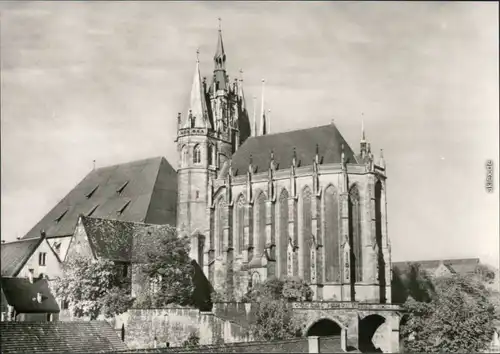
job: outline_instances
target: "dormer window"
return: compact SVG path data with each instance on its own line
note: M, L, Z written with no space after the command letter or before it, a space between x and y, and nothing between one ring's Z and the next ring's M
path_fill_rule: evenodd
M126 202L117 212L117 213L121 215L125 210L130 203L131 202L130 200Z
M66 214L68 211L68 209L67 209L63 211L55 220L56 223L59 223Z
M99 204L98 204L94 206L87 214L88 217L92 216L92 215L96 210L99 206Z
M88 199L92 197L92 196L98 188L100 186L98 185L94 187L90 192L86 194L86 198Z
M196 164L202 163L201 162L201 149L200 145L196 145L193 150L193 163Z
M127 185L128 185L129 181L127 181L123 184L117 189L117 193L120 194L121 194Z

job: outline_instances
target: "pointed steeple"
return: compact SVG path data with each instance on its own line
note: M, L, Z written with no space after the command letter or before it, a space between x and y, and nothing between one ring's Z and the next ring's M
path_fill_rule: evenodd
M243 89L243 71L244 70L240 69L240 77L238 81L238 95L241 101L241 104L242 110L246 110L246 102Z
M265 106L265 101L264 97L265 89L265 79L262 79L262 98L261 105L260 124L260 135L265 135L268 133L267 130Z
M219 20L218 41L216 51L214 57L214 76L213 80L212 87L214 87L214 93L220 90L225 90L229 88L228 81L225 68L226 56L225 52L222 38L221 23L220 17Z
M256 96L253 96L253 121L252 136L258 136L257 120L256 115L257 108L256 101Z
M203 128L211 128L210 122L208 118L207 110L207 106L205 96L204 88L201 77L200 73L199 62L199 50L197 50L197 57L195 70L189 103L188 114L181 128L188 128L192 127Z
M362 160L366 157L367 153L367 144L365 134L364 125L364 121L362 118L361 127L361 131L360 150L360 156Z

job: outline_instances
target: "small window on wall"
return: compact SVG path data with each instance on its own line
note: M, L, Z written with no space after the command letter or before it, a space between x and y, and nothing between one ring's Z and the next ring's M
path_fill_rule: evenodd
M201 147L198 145L196 145L193 150L193 163L197 164L201 163Z
M208 145L207 155L208 157L208 164L209 166L213 166L214 164L214 147L212 145Z
M49 314L51 313L47 314L47 320L48 322L52 322L53 320L53 314Z
M46 264L46 252L40 252L39 255L39 266L45 266Z

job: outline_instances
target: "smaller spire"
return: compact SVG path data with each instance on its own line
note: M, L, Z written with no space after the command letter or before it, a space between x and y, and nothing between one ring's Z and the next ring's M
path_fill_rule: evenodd
M265 106L265 79L262 79L262 96L261 101L262 99L261 106L260 125L260 135L265 135L268 133L267 130Z
M383 154L383 149L380 149L379 166L385 169L386 166L385 161Z
M257 136L258 134L257 123L256 114L257 108L256 101L257 97L255 96L253 96L253 125L252 134L253 136Z
M197 63L199 63L199 56L200 52L199 48L197 48L196 55L197 61L196 59Z
M319 144L316 144L315 159L316 164L320 163L319 162Z
M240 69L239 72L240 75L239 80L241 82L243 82L243 69Z
M362 133L361 142L365 142L366 141L365 134L364 125L364 121L362 118L361 130L362 128Z
M253 159L252 154L249 155L249 160L248 171L249 173L253 173L253 165L252 167Z
M292 166L294 166L295 168L296 164L296 148L294 147L293 146L292 162Z

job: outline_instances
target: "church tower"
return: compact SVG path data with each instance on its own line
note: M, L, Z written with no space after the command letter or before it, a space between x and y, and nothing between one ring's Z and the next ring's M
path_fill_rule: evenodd
M177 144L179 156L178 177L178 201L177 226L182 234L190 236L201 235L209 228L209 219L206 211L211 198L211 181L217 177L219 171L245 139L250 135L245 129L249 130L248 115L246 109L242 86L242 79L230 82L226 69L226 56L223 43L221 30L219 27L217 48L213 59L214 65L213 76L209 83L201 76L199 57L197 57L188 108L184 115L178 113L177 128ZM191 249L195 249L202 246L196 246ZM194 253L192 258L197 259ZM240 125L243 129L240 133Z

